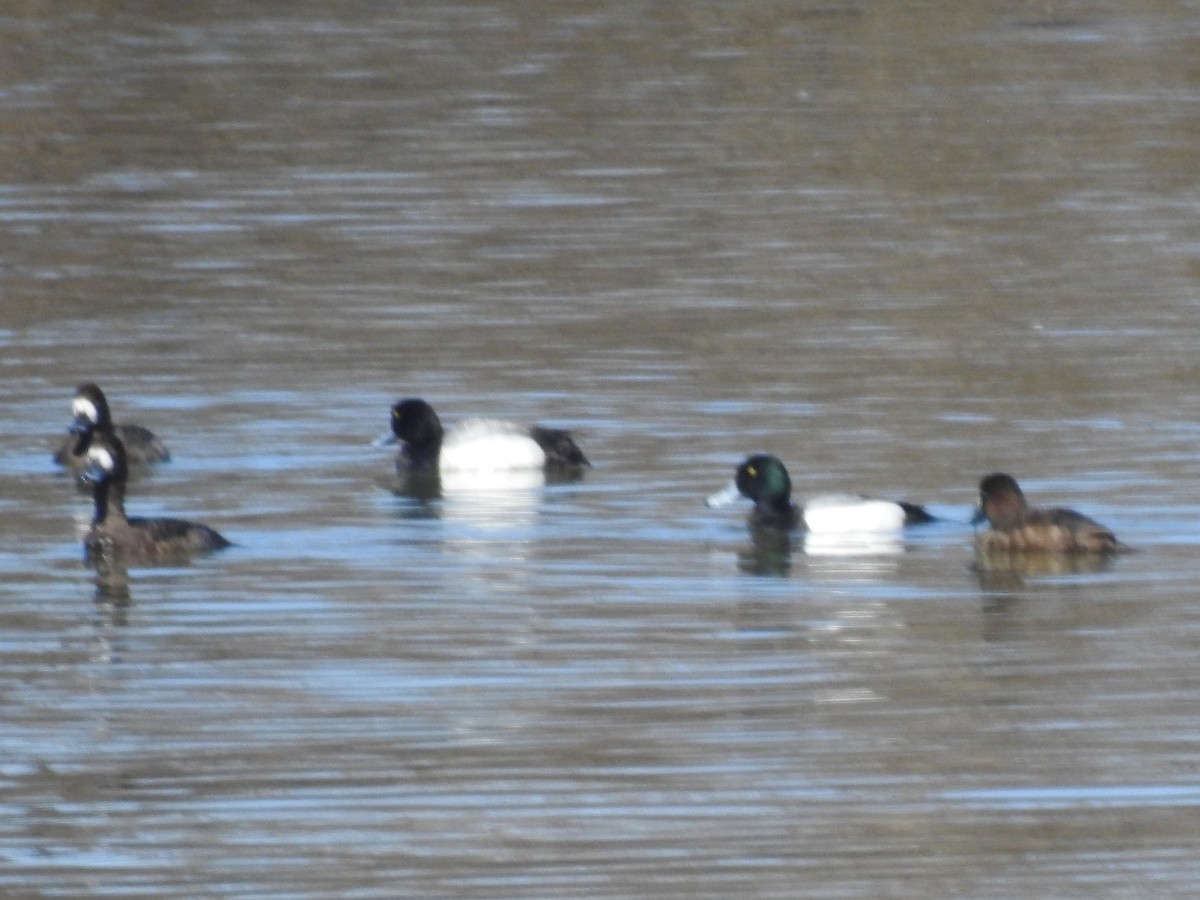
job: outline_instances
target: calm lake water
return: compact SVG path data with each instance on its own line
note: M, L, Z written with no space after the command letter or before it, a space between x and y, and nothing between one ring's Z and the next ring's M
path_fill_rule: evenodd
M12 897L828 898L1191 897L1200 892L1200 392L1200 68L1200 3L834 3L418 2L402 3L13 3L0 16L0 359L4 368L0 653L0 893ZM80 563L91 503L49 462L79 381L103 384L118 418L155 428L175 458L130 482L131 512L185 516L216 526L238 546L194 564L101 577ZM422 503L395 494L391 452L371 446L397 397L426 396L450 422L479 413L573 428L595 466L581 482ZM751 450L776 452L801 493L855 490L922 501L947 520L897 542L842 555L798 541L787 553L757 551L738 512L702 505ZM1035 501L1074 505L1140 550L1093 571L976 571L967 521L980 476L1011 471Z

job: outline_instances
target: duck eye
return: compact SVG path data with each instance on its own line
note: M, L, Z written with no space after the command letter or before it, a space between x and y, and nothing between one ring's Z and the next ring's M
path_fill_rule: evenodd
M758 473L756 468L752 466L747 468L747 474L754 478Z

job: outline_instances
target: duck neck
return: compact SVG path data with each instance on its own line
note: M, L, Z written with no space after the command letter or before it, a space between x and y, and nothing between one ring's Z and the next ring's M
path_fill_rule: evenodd
M411 467L415 469L436 469L440 455L444 436L444 431L439 422L426 429L422 429L407 442L406 453Z
M1002 529L1009 529L1017 527L1025 520L1027 513L1027 506L1023 496L1018 494L1004 497L1001 502L996 503L990 513L990 519L994 527Z
M95 485L93 493L94 505L94 512L93 525L98 526L113 522L122 522L126 521L123 503L124 499L124 483L103 481Z
M775 494L765 499L765 505L773 512L783 515L791 514L795 507L789 494Z
M779 516L780 521L792 522L796 520L797 514L796 504L792 503L792 497L771 497L766 504L773 516Z
M72 452L74 456L81 457L85 456L91 443L96 426L94 425L89 425L78 430L75 443Z
M115 436L114 430L111 421L105 412L99 422L86 424L78 429L76 441L73 450L73 454L80 457L85 456L96 434L111 438Z

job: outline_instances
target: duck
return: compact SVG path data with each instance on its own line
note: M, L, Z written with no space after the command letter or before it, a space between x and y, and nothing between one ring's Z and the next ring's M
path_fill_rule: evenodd
M847 535L897 531L906 526L932 522L936 519L921 506L907 502L873 499L857 495L827 495L811 498L802 506L796 506L791 497L792 483L783 461L770 454L761 453L749 456L738 466L734 479L728 487L708 497L706 503L711 508L723 507L742 496L755 502L747 520L751 529L780 531L803 530L812 535Z
M81 472L87 464L87 451L94 432L114 433L124 445L127 462L137 464L163 463L170 460L169 450L153 432L142 426L134 424L114 425L105 394L97 384L90 382L77 386L72 403L73 419L68 428L68 433L53 457L54 462L75 472Z
M979 484L979 504L972 522L977 525L986 521L989 527L976 535L976 548L984 553L1114 554L1124 547L1109 528L1074 510L1062 508L1034 508L1029 506L1022 490L1013 476L1003 473L993 473L984 477Z
M93 521L84 542L86 560L93 563L115 559L127 563L177 562L198 553L205 553L232 546L228 540L208 526L174 518L127 518L124 506L127 465L126 452L122 441L114 433L97 430L93 432L81 478L92 489L94 505Z
M538 469L562 477L578 476L590 463L568 431L536 425L526 426L496 419L474 418L463 421L447 432L432 406L421 398L405 398L396 402L391 408L391 433L380 439L381 444L401 443L396 465L399 471L414 474L439 474L471 472L500 472Z

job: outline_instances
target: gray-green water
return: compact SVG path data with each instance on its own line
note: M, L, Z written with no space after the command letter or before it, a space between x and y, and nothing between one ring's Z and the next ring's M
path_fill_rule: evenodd
M0 352L4 375L0 658L0 891L11 897L1192 897L1200 887L1200 732L1197 728L1200 264L1199 7L1193 3L619 3L17 4L0 13ZM90 505L48 461L80 380L105 386L118 416L154 427L175 460L130 484L130 511L189 516L217 527L239 546L197 564L100 579L79 561ZM581 483L425 508L388 492L390 454L370 446L399 395L425 395L450 421L479 412L573 427L595 467ZM757 448L786 460L800 493L852 489L925 501L950 520L872 555L756 554L736 512L707 511L701 501ZM980 576L971 570L969 510L979 476L999 468L1016 474L1034 500L1078 506L1141 550L1099 571Z

